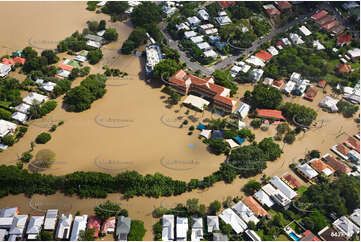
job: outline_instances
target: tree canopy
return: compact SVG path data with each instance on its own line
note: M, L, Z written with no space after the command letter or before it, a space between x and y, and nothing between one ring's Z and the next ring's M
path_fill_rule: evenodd
M146 24L152 23L156 23L156 24L160 22L162 18L162 11L161 6L155 3L151 2L142 2L141 4L135 7L134 8L131 14L131 22L137 26L143 26Z
M275 109L281 104L282 100L282 96L281 92L277 89L276 88L262 85L257 85L251 93L250 101L250 105L254 108Z

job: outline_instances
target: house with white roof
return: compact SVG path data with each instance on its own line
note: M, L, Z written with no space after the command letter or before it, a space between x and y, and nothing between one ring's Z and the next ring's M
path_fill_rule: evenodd
M312 34L312 33L307 27L303 25L303 26L300 27L299 30L304 36L308 36Z
M163 241L167 241L174 240L174 227L175 229L174 220L174 215L163 215L162 220L162 239Z
M40 232L43 224L44 222L44 216L31 216L30 219L29 223L27 227L26 235L28 240L35 240Z
M347 217L343 216L333 222L333 227L342 233L342 234L348 238L350 238L355 234L359 234L360 230L360 228L356 225L351 222Z
M246 223L230 208L228 208L224 210L219 216L225 223L231 225L232 229L238 234L244 232L248 227Z
M269 46L271 47L267 48L267 51L273 56L275 56L279 54L279 51L273 46Z
M189 17L187 18L187 22L188 22L190 26L195 27L199 25L200 23L201 25L201 20L199 19L195 16L191 17Z
M320 104L319 102L319 106L323 108L327 108L330 109L331 112L337 112L338 110L338 108L336 104L337 104L339 100L333 98L329 96L325 96L323 100L321 100Z
M188 218L184 217L177 217L176 220L176 240L179 241L185 241L187 240L188 224Z
M185 34L184 35L186 39L191 39L189 38L194 37L198 35L195 31L187 31L183 33Z
M318 50L324 50L325 48L325 46L321 44L319 40L314 40L313 43L313 47L317 49Z
M57 84L52 82L46 82L42 84L40 88L41 90L49 92L52 92L54 88Z
M10 134L14 133L17 127L17 125L13 123L9 122L5 120L0 120L0 138L2 138L8 134Z
M221 11L217 14L220 16L216 17L215 18L215 19L220 26L228 25L228 24L232 23L231 19L230 19L225 11Z
M172 7L164 5L162 8L163 11L167 16L168 17L172 16L176 11L177 9L176 7Z
M87 57L86 56L76 55L74 58L74 60L79 62L83 62L87 61Z
M209 19L209 15L207 11L203 9L200 9L197 14L197 15L199 18L200 19L203 21L208 21Z
M62 214L59 220L57 228L55 235L55 239L69 239L70 235L70 229L72 221L72 215L70 214L66 215Z
M0 63L0 77L6 77L9 73L11 70L11 65L7 65L2 63Z
M266 184L266 185L262 187L262 190L268 195L272 198L272 200L276 202L277 204L286 209L288 208L291 202L291 200L284 194L279 190L274 187L270 184Z
M264 78L263 83L263 84L268 85L272 85L272 84L274 80L274 79L268 77Z
M198 48L204 51L206 51L212 49L212 47L206 42L201 42L203 43L198 43L197 46Z
M207 231L208 233L216 231L219 231L219 221L218 216L207 216Z
M21 239L22 239L26 224L28 219L28 215L19 215L15 216L12 224L9 231L9 241L14 241L18 238ZM11 240L10 239L11 236Z
M78 240L80 231L84 231L86 230L88 215L83 215L81 216L75 216L74 222L73 223L72 230L70 238L70 241L76 241Z
M183 30L187 30L186 31L190 30L190 26L189 28L188 23L181 23L177 25L176 24L177 31Z
M14 217L0 217L0 229L10 229L10 227L11 227L13 223Z
M207 58L214 58L218 56L218 55L213 49L209 49L211 50L208 50L204 52L203 51L203 55Z
M251 56L245 60L245 62L252 65L256 67L264 67L265 65L265 63L259 58L253 55Z
M235 111L236 115L238 112L242 118L243 119L247 116L249 111L250 111L251 106L245 103L241 103Z
M9 207L11 208L6 208L0 209L0 217L13 217L17 215L19 211L17 207Z
M245 232L249 238L253 241L262 241L260 237L255 233L255 231L249 229L245 231Z
M260 190L256 192L253 196L257 201L263 205L264 205L270 208L271 207L275 204L274 203L272 199L262 190Z
M285 46L290 46L291 44L291 43L288 38L282 38L281 41Z
M192 220L193 223L192 226L191 241L201 241L199 240L203 239L203 221L202 217L198 218L193 217Z
M252 69L250 73L251 81L254 82L258 82L261 78L264 72L262 69L253 69L253 71Z
M271 178L270 181L271 184L278 189L283 193L291 200L295 197L297 196L297 192L296 192L292 189L277 176L275 176Z
M203 36L194 36L196 37L192 37L190 38L191 42L195 44L200 43L204 41L203 38Z
M15 110L22 113L26 114L30 111L28 110L32 107L30 105L23 103L20 104L14 107Z
M24 98L23 97L23 102L29 105L32 105L36 103L36 104L40 104L48 100L48 97L44 95L39 94L34 92L31 93L27 96Z
M360 50L359 48L355 48L347 51L347 55L351 58L352 61L355 61L360 60Z
M357 225L360 226L360 209L358 208L359 209L355 209L351 215L349 216L352 221Z
M5 229L0 229L0 241L5 241L5 236L9 235L8 234L8 231Z
M285 86L282 90L284 93L289 94L290 94L295 87L296 85L296 83L292 81L288 81Z
M293 44L297 45L299 44L303 44L304 42L300 36L298 34L294 33L290 33L289 36Z
M234 65L229 72L230 72L230 73L233 78L237 76L238 72L240 72L242 68L240 66Z
M57 217L58 213L58 209L51 209L47 210L44 223L44 229L47 230L54 230L56 225Z
M28 118L26 114L19 112L14 112L11 117L12 119L17 121L21 123L24 123L27 119Z
M245 62L241 61L233 63L235 64L235 65L240 67L241 69L239 70L245 73L247 73L251 67L251 66L246 64Z
M240 216L242 220L248 224L251 221L255 223L253 224L257 224L259 221L259 220L249 208L241 201L239 202L233 206L232 207L233 210Z
M86 43L88 46L96 48L100 48L102 44L99 42L91 40L88 40Z
M310 166L306 163L305 163L301 165L298 165L296 168L299 173L307 179L311 180L318 176L318 174L316 170L315 170Z

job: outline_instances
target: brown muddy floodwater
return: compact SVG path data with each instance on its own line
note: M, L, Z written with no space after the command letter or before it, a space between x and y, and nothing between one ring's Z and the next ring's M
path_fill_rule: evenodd
M100 63L92 67L91 73L103 73L103 65L118 68L130 75L124 79L116 78L108 80L107 92L103 98L94 102L90 110L79 113L67 113L62 107L62 97L57 98L58 107L43 119L32 122L27 134L16 144L0 154L0 164L13 165L20 154L30 148L30 143L40 133L48 130L53 125L64 119L64 124L53 133L51 141L44 145L36 145L34 154L41 149L51 149L56 153L57 161L52 168L43 173L61 175L76 171L93 171L106 172L114 175L125 170L135 170L143 174L159 172L173 178L188 181L192 178L201 178L210 174L218 169L220 163L224 161L225 156L216 156L209 153L205 144L198 138L199 132L195 130L191 136L187 135L189 125L196 125L205 118L211 118L211 114L207 112L203 114L192 111L186 116L186 108L174 107L167 107L166 98L158 84L149 85L145 83L141 57L119 55L118 50L132 29L129 23L110 23L106 24L116 28L119 34L118 41L102 48L104 57ZM108 16L85 10L86 6L85 2L0 2L0 17L12 20L1 26L0 55L8 54L15 50L31 45L39 51L48 48L55 48L58 42L77 30L81 31L86 25L86 20L110 20ZM313 108L319 112L318 120L324 122L323 126L298 136L295 143L291 145L280 144L285 152L280 159L269 163L264 173L269 176L282 175L289 170L288 165L303 157L308 150L319 149L322 154L331 153L329 147L341 142L350 134L359 133L359 126L351 119L345 119L339 114L328 114L316 107L323 96L321 90L313 103L309 102L298 97L293 99L287 97L286 101L296 102ZM195 197L206 205L215 200L224 200L228 196L242 196L241 190L247 179L237 179L231 184L218 183L205 191L195 191L178 196L157 199L141 197L123 201L121 194L110 194L108 198L126 208L132 218L143 220L147 229L146 240L152 240L152 226L156 221L151 214L154 208L160 206L171 208L177 203L185 203L187 199ZM102 199L79 199L75 197L66 197L59 193L51 196L34 196L31 200L22 195L10 196L0 199L0 207L18 206L21 213L39 214L49 207L56 207L65 212L93 213L93 208ZM257 141L276 135L275 127L271 126L268 131L254 130ZM192 114L196 119L185 127L179 128L182 120ZM245 91L253 89L251 85L240 85L238 97L242 97ZM74 81L73 86L80 84L80 79ZM254 178L259 180L262 174ZM21 17L14 18L14 13ZM62 53L61 58L67 56Z

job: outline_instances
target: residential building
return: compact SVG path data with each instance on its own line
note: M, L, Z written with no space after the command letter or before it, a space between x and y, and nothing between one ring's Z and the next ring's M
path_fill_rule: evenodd
M200 23L201 25L201 20L199 19L195 16L191 17L189 17L187 18L187 22L188 22L190 26L195 27L197 27Z
M360 141L353 137L354 136L349 136L344 142L344 144L348 147L357 151L358 152L360 152Z
M287 1L275 1L276 4L279 10L280 8L281 12L283 10L291 9L292 8L292 4Z
M236 65L234 65L230 70L229 72L233 78L235 78L239 72L240 72L242 68L240 66Z
M27 227L26 235L27 240L35 240L40 232L43 224L44 222L44 216L31 216L30 219L29 223Z
M11 225L12 226L14 219L14 217L0 217L0 229L10 229Z
M353 62L359 61L360 59L360 50L359 48L355 48L347 51L347 55L350 57Z
M315 20L315 21L324 17L328 14L328 12L324 10L320 11L318 11L318 12L311 16L311 19Z
M77 241L79 237L80 231L85 231L87 226L87 223L88 215L84 215L80 216L75 216L74 222L73 223L72 230L70 238L70 241Z
M306 163L297 166L296 169L303 177L311 181L315 179L318 175L317 171L316 171L310 166Z
M201 241L199 240L203 239L203 221L202 217L197 218L193 217L192 220L192 226L191 241Z
M272 4L266 4L268 5L263 5L263 7L268 15L269 15L270 18L275 18L280 16L280 11Z
M293 189L298 188L300 188L302 186L298 179L289 173L285 173L287 174L283 175L281 179L288 185Z
M245 62L241 61L237 62L234 63L234 64L242 69L239 70L245 73L247 73L251 67L251 66L246 64Z
M272 198L272 200L276 202L277 204L286 209L288 209L289 206L291 202L291 200L286 197L288 196L285 195L279 190L275 188L270 184L269 184L262 186L262 190Z
M101 222L102 222L100 218L96 216L89 216L88 219L87 228L90 229L94 229L94 234L92 235L96 238L100 237L99 236L99 232L101 228Z
M190 30L190 26L189 28L188 23L181 23L177 25L176 24L177 31L184 30L189 31Z
M193 31L187 31L185 32L184 33L184 37L187 39L191 39L189 38L194 37L198 35L197 32Z
M272 87L274 87L278 89L279 91L281 89L284 84L284 80L277 80L272 83Z
M84 36L85 39L97 42L101 42L100 43L103 41L103 37L101 37L96 35L90 34L88 34Z
M258 203L253 197L249 196L244 199L243 202L257 217L265 217L269 218L271 217L269 213L260 205Z
M163 12L168 16L166 17L171 17L177 10L177 8L176 7L172 7L165 5L162 7Z
M322 26L333 21L335 21L335 17L328 15L315 21L319 26Z
M215 231L219 231L219 221L218 216L207 216L207 232L210 233Z
M208 50L204 52L203 51L203 55L207 58L214 58L218 56L218 55L214 50L210 49L211 50Z
M273 57L271 54L264 50L260 50L262 51L257 52L255 55L259 58L265 62L269 60Z
M352 70L351 65L345 64L338 64L337 63L336 68L338 68L338 72L343 73L348 73Z
M277 120L281 120L283 121L287 119L282 115L282 112L278 110L266 109L260 109L258 108L256 109L257 115L255 116L268 119L271 118Z
M333 223L334 228L345 235L347 238L351 238L354 234L359 234L360 230L360 228L351 222L347 217L343 216L341 217L335 221Z
M277 41L275 44L276 47L280 50L282 50L284 46L282 42L281 41Z
M116 219L115 217L111 217L109 218L105 221L104 222L102 226L101 233L104 234L114 233L115 232L116 224Z
M345 26L344 26L340 24L338 25L337 25L329 30L329 32L330 32L332 36L337 36L343 33L345 30L346 29Z
M207 107L208 106L210 102L200 97L192 95L188 95L184 101L182 103L186 105L190 105L199 109L203 111L205 107Z
M257 57L252 55L253 56L251 56L245 60L245 62L252 65L256 67L264 67L265 65L265 64L261 59Z
M12 119L17 121L21 123L25 123L25 122L27 119L27 115L23 113L18 112L14 112L11 117Z
M208 37L208 39L209 43L214 44L215 44L215 43L220 41L220 37L217 35L212 35Z
M347 156L350 151L350 149L348 149L345 145L341 144L337 144L337 145L332 146L331 150L337 154L338 155L345 160L348 160L348 156Z
M12 217L16 216L19 212L18 208L16 207L9 207L11 208L6 208L0 209L0 218L3 217ZM1 123L1 119L0 121ZM1 128L1 124L0 126Z
M349 10L354 8L358 8L361 6L357 3L359 2L353 1L349 1L344 3L343 2L342 6L345 10Z
M54 230L56 225L58 212L58 209L49 209L51 210L47 210L44 223L44 230Z
M218 50L221 51L227 46L227 43L225 42L216 42L215 45Z
M316 158L314 159L313 159L309 162L312 168L314 168L318 173L322 173L327 176L328 176L332 175L335 171L332 167L323 162L321 159Z
M219 216L225 223L231 225L232 229L238 234L244 232L248 227L246 223L230 208L228 208L224 210L223 211Z
M352 41L352 36L346 33L343 34L337 37L337 45L342 47L343 46L350 44Z
M146 54L146 62L145 69L147 74L150 75L153 73L155 65L159 63L162 59L162 53L159 45L157 44L151 44L147 46L146 46L145 50Z
M241 201L239 201L239 202L232 206L232 209L239 215L242 220L248 224L251 221L255 223L253 224L257 224L259 221L259 220L249 208Z
M339 22L337 20L333 20L335 21L332 21L323 25L322 24L322 28L328 31L329 31L333 28L339 25Z
M302 98L309 100L309 101L313 101L318 92L318 89L315 87L309 87L304 95L304 97Z
M55 235L55 239L66 240L68 240L70 236L70 229L72 222L72 214L64 215L63 213L59 219L57 229Z
M245 232L248 237L253 241L262 241L262 240L255 232L255 231L249 229L248 228Z
M355 209L351 215L349 216L352 221L353 222L357 225L360 226L360 209L358 208L359 209Z
M0 122L0 138L2 138L8 134L10 134L14 133L17 127L17 125L15 124L1 119ZM2 213L5 214L9 212L4 212L8 210L0 210L0 217L8 217L6 216L2 216L1 211L5 211Z
M350 150L348 154L347 153L348 159L348 160L353 162L357 164L358 166L360 163L360 153L358 153L358 152L354 150Z
M196 44L198 48L202 50L202 51L206 51L212 49L212 48L207 42L204 42Z
M163 215L162 220L162 239L163 241L167 241L174 240L174 227L175 229L174 220L174 215Z
M312 34L312 33L307 27L303 25L304 26L299 27L299 31L305 36L308 36Z
M226 12L222 11L223 12L220 12L218 17L215 17L215 19L220 26L228 25L228 24L232 23L231 19L227 16Z
M326 163L332 167L332 168L341 173L348 175L352 172L352 169L344 163L343 162L336 159L329 154L327 154L323 156L322 159L326 161Z
M324 80L320 80L317 85L318 87L323 88L326 86L327 82Z
M0 229L0 241L5 241L5 237L8 235L8 231L5 229Z
M274 79L267 77L265 79L264 77L263 84L266 85L272 85L272 84L274 80Z
M337 112L338 110L338 108L336 104L337 104L339 100L333 98L329 96L325 96L323 100L321 100L320 104L319 102L319 106L322 108L326 108L330 110L332 112Z
M276 188L278 189L284 194L291 200L295 197L297 196L297 192L296 192L293 190L286 184L277 176L275 176L270 179L270 183Z
M313 47L317 49L315 50L322 50L326 49L325 46L321 44L319 40L314 40L313 43Z
M255 83L256 82L258 82L261 78L264 72L262 69L253 69L252 71L251 69L250 75L251 81Z
M208 21L209 19L209 15L207 11L203 9L199 9L201 10L198 10L197 16L203 21Z
M11 70L11 65L6 65L2 63L0 63L0 77L6 77L9 73Z
M235 111L234 113L237 113L235 114L239 113L243 120L246 116L247 116L249 111L251 107L251 106L245 103L241 103Z
M100 48L101 47L101 43L99 42L94 41L90 40L89 39L86 43L88 46L96 48Z
M227 8L235 5L237 3L234 1L218 1L219 5L224 8Z
M306 230L306 231L302 233L302 239L301 237L300 241L320 241L320 239L309 230Z
M41 90L49 92L52 92L55 87L57 84L52 82L46 82L42 84L40 88Z
M14 218L13 222L9 230L9 237L8 241L11 241L22 240L23 238L25 227L28 219L28 215L16 215ZM1 238L0 240L1 242Z
M279 51L273 46L269 46L271 47L267 48L267 51L273 56L274 56L278 55Z
M297 45L301 44L305 43L304 42L300 36L298 34L294 33L290 33L289 36L293 44Z
M48 100L48 97L44 95L39 94L34 92L31 92L29 95L24 98L23 99L22 101L27 104L30 105L36 104L40 104Z
M196 37L191 37L190 39L192 43L196 44L199 43L204 42L203 37L204 36L194 36Z
M227 112L233 112L236 107L237 101L229 98L230 93L230 89L222 87L222 86L215 84L214 79L211 77L204 79L198 77L191 74L187 74L184 70L180 70L171 77L168 81L176 91L184 95L188 95L189 92L193 92L205 96L203 97L209 98L213 100L213 104L218 108L222 109Z
M291 43L288 38L282 38L281 41L285 46L290 46L291 44Z
M226 234L220 233L213 233L213 241L228 241L228 236Z
M25 64L26 60L25 58L18 57L14 57L13 59L15 63L17 63L23 65Z
M185 241L187 240L188 224L188 218L184 217L178 217L177 215L176 222L176 240L179 241Z
M322 229L322 230L318 232L319 237L323 240L326 241L347 241L347 239L343 234L339 232L335 229L332 227L330 227L326 226L326 227ZM335 236L336 235L338 236Z
M127 241L127 239L131 226L131 218L122 216L119 216L117 219L116 235L115 236L117 241Z
M253 196L259 203L270 208L271 207L275 204L274 203L272 199L262 190L260 190L256 192Z

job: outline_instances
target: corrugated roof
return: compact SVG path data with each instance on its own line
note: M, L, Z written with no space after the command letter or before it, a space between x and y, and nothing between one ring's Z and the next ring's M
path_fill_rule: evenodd
M249 196L243 200L243 203L253 211L253 213L257 215L258 216L265 216L269 217L270 215L262 206L258 204L258 203L254 198Z
M311 16L312 19L316 20L321 18L327 15L329 13L327 11L323 10Z
M257 110L257 116L259 116L269 118L274 118L283 120L287 120L286 119L282 114L282 112L278 110L266 109L258 109L257 107L256 112Z

